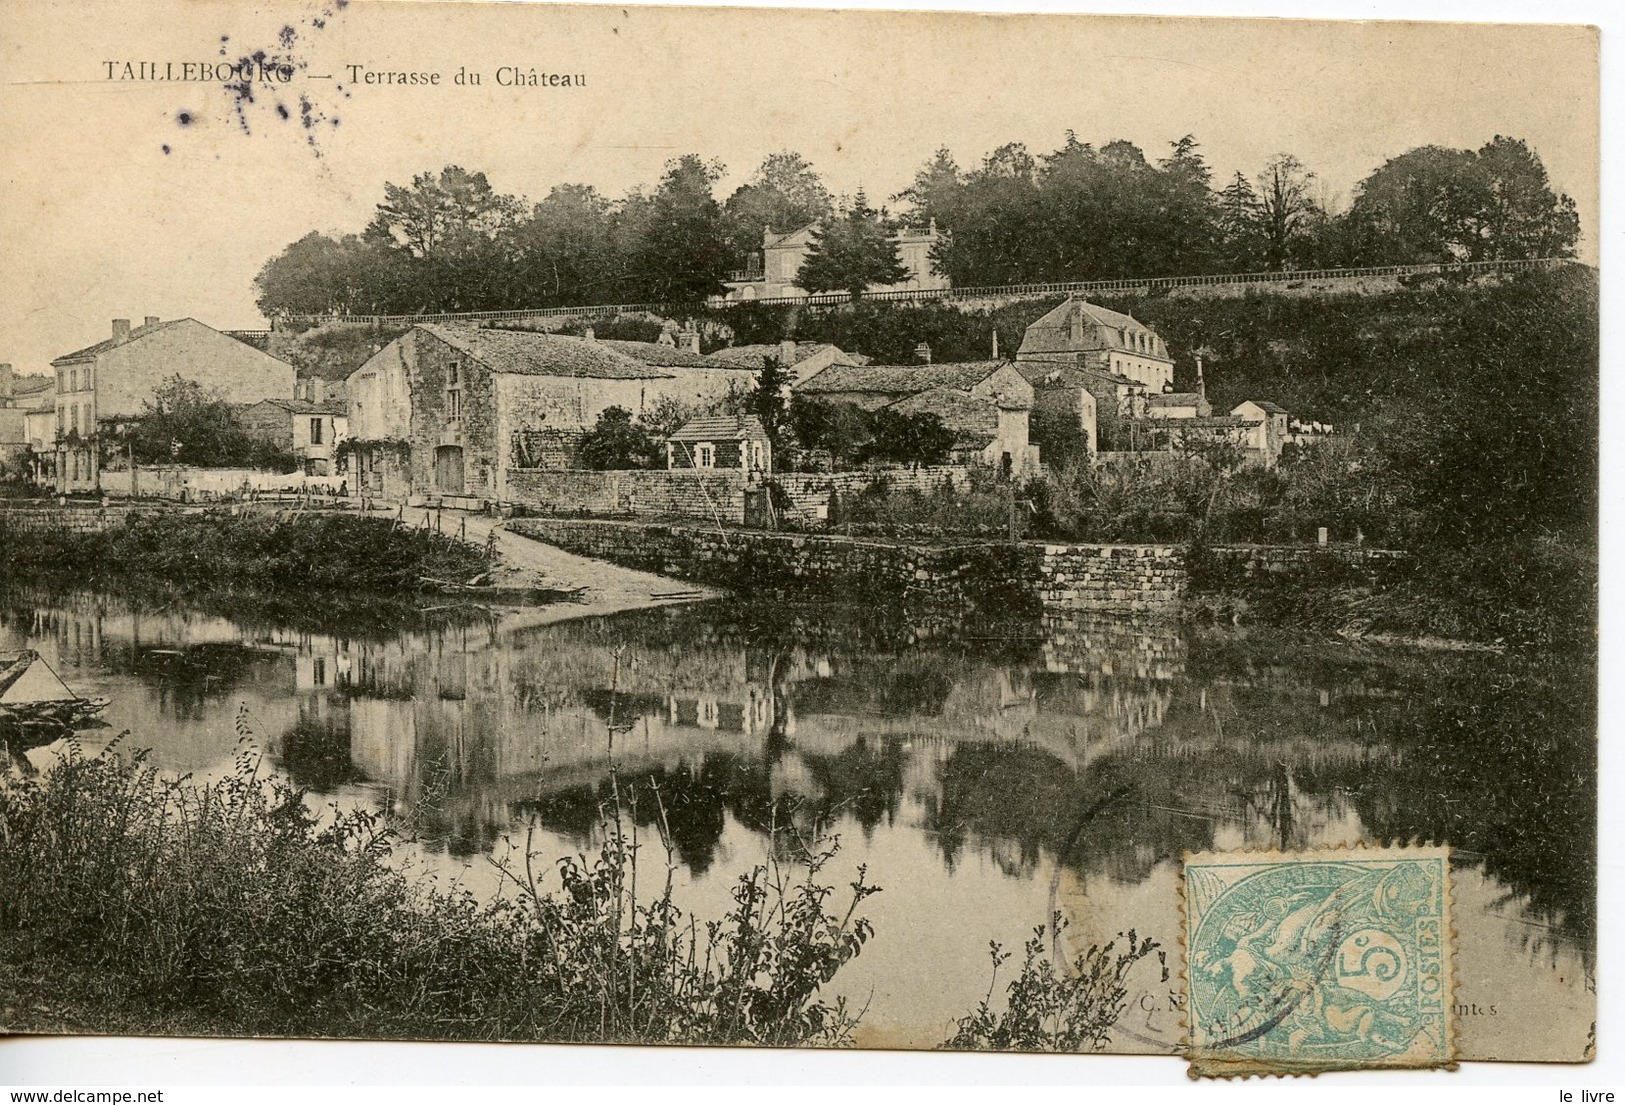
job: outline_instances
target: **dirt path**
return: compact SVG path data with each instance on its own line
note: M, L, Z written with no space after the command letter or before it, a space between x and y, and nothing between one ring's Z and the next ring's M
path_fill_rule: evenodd
M408 507L401 516L404 524L416 528L425 522L433 529L438 514L440 531L483 546L494 538L499 565L493 574L492 585L503 589L526 590L537 588L584 589L579 600L505 610L500 629L514 630L576 618L717 598L722 593L696 584L572 554L546 544L508 531L499 519L469 512ZM400 511L379 509L373 514L395 518Z

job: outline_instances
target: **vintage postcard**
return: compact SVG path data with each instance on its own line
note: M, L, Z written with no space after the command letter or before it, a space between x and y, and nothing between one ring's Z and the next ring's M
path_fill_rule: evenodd
M1296 1069L1492 1060L1585 1063L1596 1052L1599 33L1585 26L316 0L15 2L0 11L0 735L0 1030L33 1033L1113 1052Z

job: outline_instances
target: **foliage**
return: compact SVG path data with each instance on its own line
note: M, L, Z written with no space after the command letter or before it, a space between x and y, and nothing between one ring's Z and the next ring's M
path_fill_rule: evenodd
M612 470L660 467L663 456L661 444L654 439L645 425L635 422L630 412L618 406L612 406L602 411L593 427L581 441L579 459L586 468L594 470Z
M730 195L724 206L726 232L735 256L744 257L763 248L764 232L787 233L828 217L832 210L832 198L816 171L798 152L781 151L768 156L749 181Z
M1568 196L1554 193L1538 156L1521 140L1498 136L1477 151L1422 146L1387 161L1361 183L1348 217L1360 263L1373 264L1389 261L1510 259L1572 255L1580 229L1574 203Z
M771 441L776 444L781 441L789 422L790 388L794 378L787 368L777 356L764 358L762 371L757 375L748 400L748 412L758 416Z
M901 262L894 228L883 212L871 208L861 190L839 214L826 217L814 231L806 256L796 277L796 285L812 292L846 290L856 301L868 287L894 284L907 279L908 271Z
M127 758L117 747L87 759L74 746L43 776L0 787L0 878L9 891L0 905L0 932L14 976L48 975L47 991L98 1019L58 1027L104 1029L111 1018L136 1031L163 1031L177 1020L232 1034L790 1045L847 1043L856 1020L841 1001L825 1002L820 991L862 948L872 930L855 908L874 891L859 868L845 911L832 911L819 875L834 853L833 845L815 846L796 862L776 858L741 875L728 914L703 924L673 902L671 834L661 832L667 859L652 898L638 897L640 843L617 806L600 814L601 847L595 857L567 856L557 862L558 890L545 890L530 850L501 864L514 893L480 904L468 891L443 892L389 867L395 834L367 810L314 816L301 791L263 775L244 714L235 768L220 781L167 780L139 754ZM38 995L7 994L8 1001L38 1001Z
M933 491L898 490L883 472L856 494L842 500L836 527L848 532L918 537L959 535L1002 538L1008 535L1011 488L990 476L973 480L969 487L957 487L946 477ZM1025 526L1026 511L1017 512L1018 526ZM1018 491L1018 499L1026 494Z
M851 466L874 462L935 465L946 463L955 439L936 416L928 413L902 414L884 409L867 411L851 403L833 403L793 395L788 408L788 424L798 444L805 450L826 450L839 465Z
M254 435L243 426L234 408L215 392L177 374L160 383L152 398L144 401L141 415L118 424L102 444L110 456L132 456L137 464L175 463L209 467L246 467L288 472L298 467L294 454Z
M1126 1007L1128 973L1158 947L1149 937L1141 940L1133 930L1124 935L1121 949L1115 941L1086 949L1067 967L1057 968L1045 952L1046 946L1058 946L1069 923L1057 911L1046 926L1038 926L1025 944L1019 971L1006 988L1007 1004L997 1016L990 1005L1000 969L1010 956L996 941L989 947L993 970L988 993L975 1012L959 1020L957 1032L944 1044L946 1048L1062 1052L1099 1051L1108 1043L1110 1030ZM1168 980L1165 961L1162 981Z
M18 552L7 561L13 577L69 577L86 586L128 585L133 581L156 579L185 591L249 591L324 594L359 593L386 595L417 591L422 577L465 580L487 567L481 550L426 530L395 527L388 519L317 514L287 521L266 513L235 516L224 510L196 514L132 513L121 528L93 533L34 531L25 540L8 533L6 520L0 516L0 539Z
M1357 185L1351 210L1335 211L1309 168L1285 151L1251 172L1235 172L1218 190L1196 137L1183 134L1157 160L1122 138L1096 146L1068 131L1060 148L1041 154L1008 142L965 170L948 149L937 150L898 196L909 224L935 223L942 234L933 263L958 286L971 286L1496 257L1571 256L1580 230L1572 199L1554 192L1537 152L1517 138L1498 136L1475 151L1419 147L1391 159ZM724 278L762 248L762 235L820 223L819 259L802 286L848 291L902 280L886 219L860 196L839 216L817 171L797 152L773 153L722 205L713 192L724 167L693 153L669 161L659 182L614 199L583 183L557 182L538 204L496 191L484 174L453 166L416 175L408 186L387 181L371 224L360 235L306 235L266 262L255 282L257 303L266 315L464 311L613 303L695 304L722 290Z

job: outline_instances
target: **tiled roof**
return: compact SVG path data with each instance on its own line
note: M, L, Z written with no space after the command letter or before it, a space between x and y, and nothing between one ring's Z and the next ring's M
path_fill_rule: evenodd
M914 365L859 365L834 364L811 376L797 385L797 391L809 394L853 392L903 396L917 394L937 387L966 391L1006 365L1006 361L992 361Z
M20 375L13 378L13 396L20 397L26 395L32 395L54 389L55 380L51 377L40 375Z
M1191 393L1171 392L1173 393L1160 393L1152 395L1148 398L1148 405L1155 407L1200 407L1205 401L1204 397L1196 393Z
M645 364L661 368L670 367L713 368L719 367L704 357L687 350L657 343L606 339L597 339L599 343Z
M493 373L574 378L616 379L670 379L671 375L610 348L603 342L547 334L491 329L476 329L438 324L420 324L415 328L435 337L484 365Z
M342 400L330 399L318 403L296 398L273 397L262 400L258 403L245 405L249 407L265 404L281 408L291 414L302 415L324 414L329 415L343 415L347 413L347 406Z
M765 359L779 356L780 348L777 344L749 344L718 349L705 357L708 362L721 367L760 370ZM826 349L834 349L847 363L866 364L868 359L858 354L848 354L829 343L799 342L796 346L796 364Z
M954 433L958 444L986 445L996 435L998 423L998 409L995 401L972 396L962 391L949 388L934 388L889 405L886 409L899 414L927 414L936 416L945 428Z
M118 345L147 336L185 321L196 321L185 319L175 319L137 327L131 330L129 337L121 341L110 337L91 346L60 356L52 361L52 365L91 360Z
M1274 414L1287 414L1286 409L1273 402L1264 400L1249 400L1255 407L1267 413ZM1238 405L1238 408L1246 403Z
M758 416L754 415L737 416L704 416L691 419L667 439L673 442L706 442L744 440L768 440L768 436Z
M1160 360L1169 360L1162 342L1151 329L1131 316L1110 310L1074 297L1061 304L1031 324L1025 332L1019 352L1024 354L1110 348ZM1124 330L1149 335L1153 342L1151 350L1140 350L1122 340ZM1074 318L1085 323L1087 336L1080 341L1074 337Z

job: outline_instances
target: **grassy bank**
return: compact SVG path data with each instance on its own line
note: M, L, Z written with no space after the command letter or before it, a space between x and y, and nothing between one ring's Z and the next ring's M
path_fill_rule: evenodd
M244 745L235 771L219 782L168 781L140 757L69 755L43 776L0 789L0 930L8 971L6 1028L359 1037L792 1044L846 1043L855 1019L820 990L863 947L870 927L853 909L871 892L860 873L840 906L817 877L829 853L754 868L740 877L728 915L712 924L690 918L673 904L667 864L623 834L616 810L605 813L605 844L598 855L560 860L555 891L542 889L548 874L520 856L509 873L512 892L488 904L413 882L388 865L393 837L373 816L358 812L318 824L296 790L262 777L257 753Z
M1372 638L1436 639L1539 653L1594 654L1596 648L1598 563L1593 549L1556 539L1511 540L1473 550L1421 549L1377 578L1330 555L1297 572L1249 580L1227 570L1197 547L1190 551L1188 619L1249 622L1317 633Z

